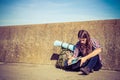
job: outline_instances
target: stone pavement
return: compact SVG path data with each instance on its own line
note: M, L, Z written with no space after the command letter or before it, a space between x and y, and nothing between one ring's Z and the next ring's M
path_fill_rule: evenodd
M0 63L0 80L120 80L120 71L114 71L106 70L102 70L95 72L95 71L92 73L86 76L87 75L81 75L80 73L76 72L69 72L59 69L57 69L53 66L55 65L48 65L32 64L16 63L9 63L3 64L5 63Z

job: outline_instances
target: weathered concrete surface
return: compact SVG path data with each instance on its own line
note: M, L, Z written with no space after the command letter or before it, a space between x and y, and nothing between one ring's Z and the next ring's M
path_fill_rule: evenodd
M120 70L120 28L120 20L102 20L100 21L91 21L77 22L59 23L46 24L30 25L9 26L3 27L1 25L0 30L0 61L7 62L33 63L44 64L55 64L55 60L51 60L51 55L52 57L53 53L58 53L60 52L60 48L58 47L54 47L53 44L55 40L60 40L66 42L75 44L78 40L77 38L77 34L79 30L84 29L88 31L92 37L96 38L100 43L103 49L103 52L101 53L103 66L103 69Z
M57 69L52 65L46 65L30 64L24 64L18 63L20 64L13 63L15 64L8 63L10 64L0 64L0 80L120 80L120 72L116 71L102 70L95 72L92 73L86 76L87 75L81 75L81 73L77 72L67 72L63 70Z

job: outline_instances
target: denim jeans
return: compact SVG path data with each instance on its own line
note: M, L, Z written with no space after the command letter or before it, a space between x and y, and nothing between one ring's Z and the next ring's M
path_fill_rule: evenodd
M99 55L97 55L93 57L88 60L84 63L83 64L80 68L80 60L76 63L69 66L66 66L66 69L74 71L79 71L81 67L82 68L87 67L91 70L99 71L97 70L101 69L102 65L100 59L99 60Z
M101 69L102 65L100 59L99 60L99 55L95 56L90 59L84 63L81 67L88 67L91 71L92 69L96 71L100 69Z

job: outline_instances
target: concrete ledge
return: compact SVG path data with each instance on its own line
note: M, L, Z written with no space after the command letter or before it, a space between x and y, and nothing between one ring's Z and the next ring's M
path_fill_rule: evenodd
M59 54L58 53L60 52L60 48L58 47L54 47L53 44L55 40L58 40L74 44L78 41L77 34L80 29L84 29L88 31L92 37L96 38L100 43L103 49L102 53L101 54L103 66L104 69L113 70L120 70L120 19L117 19L113 20L106 20L90 21L76 22L60 23L42 24L32 25L28 25L10 26L0 27L0 61L2 61L8 63L25 63L44 64L55 64L56 60L51 60L51 56L55 53Z

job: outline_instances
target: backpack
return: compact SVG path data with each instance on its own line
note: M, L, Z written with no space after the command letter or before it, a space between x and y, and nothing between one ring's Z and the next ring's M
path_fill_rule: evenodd
M56 68L65 69L66 64L68 59L66 53L68 52L66 51L70 51L66 49L62 49L62 51L60 52L58 60L56 62L56 66L55 64Z

